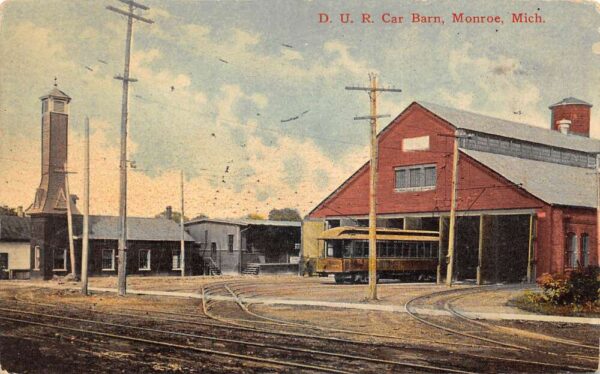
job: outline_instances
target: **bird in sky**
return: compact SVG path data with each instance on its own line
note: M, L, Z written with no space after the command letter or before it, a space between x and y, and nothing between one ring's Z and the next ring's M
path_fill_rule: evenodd
M287 48L294 48L294 47L288 44L282 43L281 45Z
M104 60L100 59L97 59L97 61L104 64L108 64L108 62Z
M170 88L172 93L175 89L175 88L176 87L172 86Z
M90 71L94 71L91 67L87 66L85 66L86 69Z
M229 62L223 59L219 58L219 61L224 62L222 63L228 64Z

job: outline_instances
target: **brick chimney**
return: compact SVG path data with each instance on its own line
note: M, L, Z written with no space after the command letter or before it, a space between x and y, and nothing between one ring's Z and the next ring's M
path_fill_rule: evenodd
M18 206L16 210L16 215L19 217L25 217L24 210L23 211L23 206Z
M564 130L565 119L571 122L567 133L589 137L590 133L590 125L591 109L592 105L586 102L572 97L563 99L559 102L554 104L549 107L551 111L551 129L562 132L559 126L560 121L563 125Z
M165 217L166 219L171 220L172 218L172 206L167 206L165 210Z

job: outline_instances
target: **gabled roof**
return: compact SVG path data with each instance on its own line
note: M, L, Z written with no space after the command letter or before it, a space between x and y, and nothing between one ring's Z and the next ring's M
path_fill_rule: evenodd
M567 135L553 130L492 117L484 115L425 102L415 102L419 105L439 117L448 122L458 129L462 129L480 132L510 138L562 148L594 153L600 153L600 140L590 138L571 134Z
M587 106L592 107L593 105L582 100L572 97L568 97L548 107L551 109L558 106L567 105L583 105Z
M31 237L31 225L30 218L26 217L12 216L2 215L0 218L0 240L9 241L13 240L18 241L29 241Z
M597 182L593 169L583 168L520 158L497 154L471 150L461 149L460 152L467 155L515 184L521 184L522 188L548 204L592 208L597 208Z
M265 220L241 219L223 219L201 218L199 219L193 220L185 223L185 225L189 225L203 223L212 223L225 224L239 226L270 226L293 227L301 227L301 221L287 221Z
M150 241L181 241L181 236L180 226L174 221L161 218L127 217L127 240ZM118 240L120 235L119 224L119 216L107 216L93 215L89 217L90 230L89 228L89 235L90 239ZM194 241L192 237L184 232L185 241Z

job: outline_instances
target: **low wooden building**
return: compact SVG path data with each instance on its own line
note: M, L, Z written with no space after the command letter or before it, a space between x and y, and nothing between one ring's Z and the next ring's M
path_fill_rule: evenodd
M21 279L29 278L31 265L30 257L30 249L31 225L29 217L15 216L6 216L0 216L0 279L12 278Z
M187 230L194 239L204 261L208 265L207 272L230 274L268 272L297 272L297 266L299 257L301 222L240 219L212 219L204 218L191 221L185 224Z

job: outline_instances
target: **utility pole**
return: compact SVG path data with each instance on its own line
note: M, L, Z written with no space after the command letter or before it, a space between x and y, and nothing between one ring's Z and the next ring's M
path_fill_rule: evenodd
M84 188L83 197L84 203L83 207L84 211L83 219L82 240L82 268L81 272L82 288L81 293L88 296L88 273L89 251L89 189L90 185L89 170L90 141L89 138L89 118L85 117L85 136L84 159Z
M181 170L180 175L181 197L181 213L180 217L181 235L180 251L181 271L181 276L184 277L185 275L185 242L184 219L184 177L183 170Z
M123 297L126 293L126 262L127 240L127 137L128 108L129 86L129 82L136 82L137 80L130 77L130 59L133 29L133 19L152 24L152 20L145 18L133 13L134 9L148 10L149 7L130 0L118 0L129 6L128 12L112 6L106 6L107 9L127 17L127 29L125 47L125 54L124 71L123 76L115 76L115 79L122 80L122 104L121 127L121 143L120 166L120 202L119 206L120 226L120 234L118 246L118 295Z
M72 219L71 198L68 179L68 174L75 174L75 172L69 172L67 168L67 162L65 162L62 170L59 169L55 172L64 174L65 191L66 197L67 218L68 232L69 248L71 271L72 279L76 279L75 259L75 254L73 238L73 226Z
M597 253L600 254L600 153L596 157L596 162L597 196L597 215L596 228L597 232L596 233ZM600 256L598 256L596 265L600 266ZM599 362L599 372L600 370L600 360ZM589 252L588 255L589 257Z
M401 89L387 88L381 88L377 87L377 76L373 73L369 74L370 83L370 87L363 87L347 86L345 90L354 90L367 91L370 99L370 116L355 117L354 120L362 120L366 119L370 120L370 181L369 204L369 288L368 299L373 300L377 300L377 274L376 227L376 200L377 178L378 151L377 144L377 118L389 117L389 115L377 115L377 92L401 92Z
M451 192L451 201L449 229L448 256L448 261L446 281L446 286L452 286L455 245L455 230L456 218L457 196L458 174L459 152L459 138L470 138L470 135L464 135L458 129L453 136L454 140L453 147L453 160Z

